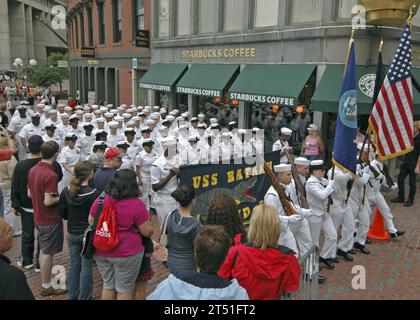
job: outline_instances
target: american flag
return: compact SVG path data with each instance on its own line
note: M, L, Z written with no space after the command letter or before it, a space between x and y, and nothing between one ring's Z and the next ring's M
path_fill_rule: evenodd
M385 79L373 109L369 121L375 137L377 149L381 160L397 157L412 151L414 143L413 131L414 123L414 113L412 83L411 72L412 67L411 56L412 49L411 40L411 29L407 26L401 39L396 53L391 66Z

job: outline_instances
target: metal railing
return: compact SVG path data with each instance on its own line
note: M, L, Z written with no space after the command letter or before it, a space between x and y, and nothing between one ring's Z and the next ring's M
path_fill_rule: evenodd
M304 256L300 257L299 261L301 268L301 275L299 283L299 288L296 292L292 293L283 293L282 298L284 300L318 300L318 285L319 263L318 248L314 245Z

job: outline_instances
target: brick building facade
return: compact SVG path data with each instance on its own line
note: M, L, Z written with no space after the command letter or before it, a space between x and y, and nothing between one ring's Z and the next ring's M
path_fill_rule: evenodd
M147 100L147 91L139 89L138 83L150 64L150 48L136 47L136 34L141 30L150 30L151 23L150 19L151 5L149 0L67 0L67 18L68 38L70 57L70 88L71 96L75 97L79 94L82 103L93 102L107 102L115 105L124 104L144 104Z

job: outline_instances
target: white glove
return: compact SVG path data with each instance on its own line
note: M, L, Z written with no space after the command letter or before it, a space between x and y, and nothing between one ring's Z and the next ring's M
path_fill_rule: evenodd
M298 214L294 214L296 215L293 215L289 217L288 218L288 222L291 223L297 223L301 221L302 218L303 217Z
M376 180L380 180L384 179L384 175L383 174L379 174L377 178L376 179Z
M298 207L296 211L296 213L302 217L303 218L307 218L311 216L312 212L312 210L310 209L306 209Z
M369 166L367 166L363 168L362 171L364 174L369 174L370 172L370 170Z
M394 184L391 188L392 191L397 191L399 188L397 183L394 183Z
M337 186L337 182L334 180L329 180L329 185L328 183L327 189L330 189L335 190L335 189Z
M363 185L366 185L368 183L370 176L369 174L365 173L361 176L363 177L358 178L360 179L360 183Z

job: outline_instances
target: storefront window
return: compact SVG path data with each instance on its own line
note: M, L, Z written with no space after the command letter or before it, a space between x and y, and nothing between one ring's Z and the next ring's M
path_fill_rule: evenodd
M278 23L278 18L279 0L255 0L255 16L254 27L261 27L276 26Z
M323 0L293 0L292 3L292 22L295 23L307 22L316 21L320 21L322 18L322 8Z
M191 0L177 0L177 35L186 35L191 34L191 26L190 22L191 12Z
M342 19L350 19L352 16L352 8L357 5L357 0L340 0L339 10L338 17Z
M295 151L296 156L301 154L302 144L307 134L307 128L312 122L312 118L309 109L305 108L303 113L296 112L296 109L287 108L287 107L277 109L278 107L276 106L259 104L252 104L252 111L250 128L256 127L264 130L265 138L265 143L264 147L267 152L272 150L273 145L279 138L279 133L283 127L290 128L293 132L293 134L290 142Z
M218 11L219 5L218 7L219 0L199 0L199 33L216 33L218 30L218 26L215 22L217 21Z
M169 10L169 0L159 0L158 5L158 20L159 24L158 29L158 33L159 37L168 37L169 35L169 15L170 17Z
M221 99L202 96L197 97L198 103L197 114L201 113L205 115L208 123L210 118L216 118L220 126L224 127L228 126L229 122L236 121L238 124L239 118L238 106L236 105L225 104Z
M225 0L224 13L224 30L228 31L241 30L243 29L243 22L244 16L243 14L245 5L244 0Z

